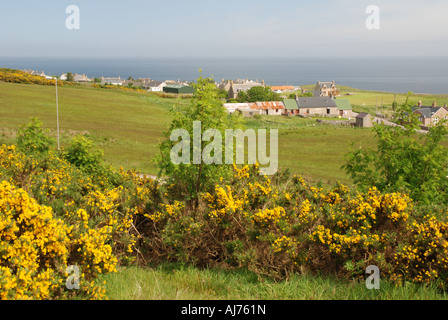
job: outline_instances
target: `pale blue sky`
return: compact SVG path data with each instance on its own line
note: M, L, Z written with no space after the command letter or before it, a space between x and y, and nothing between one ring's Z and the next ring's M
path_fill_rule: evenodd
M225 1L197 0L146 1L142 0L50 0L36 1L17 0L0 2L0 56L7 57L208 57L273 57L358 56L414 56L425 55L448 56L448 29L446 22L448 0L367 0L321 0L317 1L269 0L229 0ZM365 23L367 18L366 7L373 4L381 9L381 30L367 30ZM68 5L77 5L80 9L80 30L67 30L65 26L67 15L65 11Z

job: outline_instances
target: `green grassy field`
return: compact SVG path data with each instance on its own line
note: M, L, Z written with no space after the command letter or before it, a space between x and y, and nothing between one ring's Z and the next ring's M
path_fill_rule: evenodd
M106 161L116 166L122 166L126 169L134 168L148 174L156 174L157 170L151 159L157 154L157 143L161 141L163 132L171 120L169 110L174 105L190 103L188 99L168 99L145 93L138 93L80 87L59 87L59 108L62 145L66 144L73 135L80 133L89 133L99 147L104 150ZM303 119L296 117L263 117L259 119L248 120L248 126L254 128L280 128L279 147L279 163L281 168L289 168L299 174L328 183L339 181L348 182L346 175L340 168L344 161L344 155L350 150L350 145L353 141L357 147L371 144L373 136L371 130L358 130L350 128L325 126L318 125L315 120ZM54 87L4 83L0 83L0 142L13 144L16 131L20 125L28 123L31 117L37 117L44 123L44 127L50 129L52 135L56 137L56 112Z
M133 267L120 269L118 273L110 274L97 279L101 282L106 280L106 294L110 300L255 300L446 300L448 296L433 287L411 284L400 287L395 286L385 281L380 281L380 290L370 290L366 288L365 282L343 281L335 278L303 275L295 275L286 281L278 282L258 276L248 271L240 270L207 269L203 270L187 266L161 265L155 268L141 268Z
M95 141L105 152L106 160L116 166L122 166L126 168L135 168L150 173L155 173L155 168L151 160L157 151L156 144L161 140L161 134L166 127L170 120L169 108L174 104L185 103L181 100L162 99L152 95L137 93L78 87L59 87L59 103L60 125L63 144L72 136L77 133L89 133ZM56 118L55 87L2 83L0 81L0 128L15 129L28 122L31 117L36 117L44 123L44 127L49 128L54 136L56 135ZM6 142L11 132L7 130L2 139Z

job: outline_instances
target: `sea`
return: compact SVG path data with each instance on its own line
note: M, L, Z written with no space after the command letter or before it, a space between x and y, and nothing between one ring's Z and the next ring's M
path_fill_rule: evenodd
M120 77L125 79L129 77L138 78L150 78L156 80L172 80L193 81L200 76L207 77L213 77L218 83L223 79L246 79L262 81L271 86L290 85L297 86L313 84L319 82L335 81L337 85L342 85L367 90L388 92L407 93L448 94L448 57L354 57L334 58L329 52L329 57L289 58L268 57L264 58L103 58L44 58L0 57L0 67L19 69L30 69L42 71L50 75L60 75L67 72L85 74L90 77Z

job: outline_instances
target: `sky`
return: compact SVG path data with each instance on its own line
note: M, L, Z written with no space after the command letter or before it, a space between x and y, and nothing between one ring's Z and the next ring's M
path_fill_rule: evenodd
M224 1L208 0L172 0L168 1L138 0L39 0L16 0L0 2L0 57L125 58L131 57L140 58L166 57L175 58L198 57L202 58L231 57L277 58L288 57L348 57L409 56L448 56L448 29L446 22L448 0L324 0L315 1L281 0L228 0ZM66 26L68 15L65 8L75 4L79 9L79 29L69 30ZM365 11L370 4L379 8L379 29L368 29L365 24L371 15Z

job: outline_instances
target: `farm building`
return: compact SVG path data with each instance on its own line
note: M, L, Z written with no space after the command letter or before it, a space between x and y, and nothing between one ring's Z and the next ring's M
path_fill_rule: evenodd
M261 110L261 114L266 115L283 115L285 111L285 107L282 101L272 101L270 102L256 102L256 104L259 110Z
M223 105L229 113L240 112L245 116L251 117L257 114L278 116L283 115L285 111L285 107L283 103L276 101L268 102L244 103L224 103Z
M366 113L361 113L357 116L356 117L356 127L365 128L369 128L373 127L372 118L372 117L370 114Z
M338 108L339 114L340 116L348 118L351 118L353 115L352 107L350 101L347 99L335 99L335 102Z
M339 111L334 99L327 97L298 97L297 102L300 115L306 115L329 116L333 116L335 117L339 115Z
M294 99L286 99L282 101L285 107L285 114L288 115L295 115L299 114L299 111L297 101Z
M256 114L260 114L260 111L256 103L224 103L223 105L227 110L230 114L231 114L238 111L243 113L244 114L245 112L249 114L252 113L253 115Z
M163 92L169 93L182 94L193 94L195 91L196 90L192 87L185 85L177 85L171 84L163 87Z

